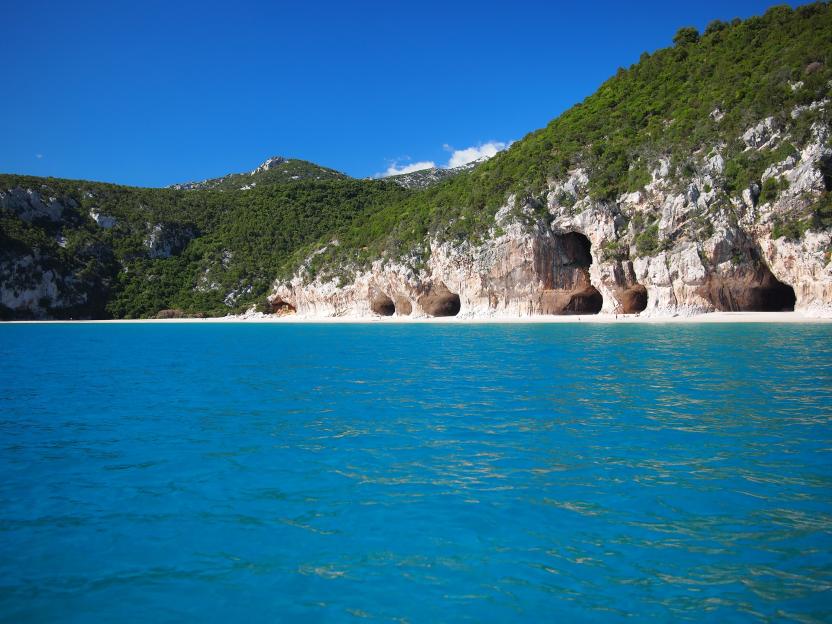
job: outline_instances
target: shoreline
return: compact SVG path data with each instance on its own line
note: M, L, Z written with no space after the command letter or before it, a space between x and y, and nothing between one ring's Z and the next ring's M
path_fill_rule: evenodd
M124 323L183 324L223 324L227 323L254 324L446 324L559 324L567 323L602 324L701 324L728 323L832 323L832 316L811 315L799 312L714 312L691 315L655 316L598 314L594 315L549 315L470 317L427 317L413 318L401 316L385 317L332 317L255 315L249 316L243 315L206 318L86 320L56 320L6 321L1 324L119 324Z

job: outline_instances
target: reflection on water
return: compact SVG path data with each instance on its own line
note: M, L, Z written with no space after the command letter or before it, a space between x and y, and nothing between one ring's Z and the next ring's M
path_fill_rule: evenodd
M82 326L0 326L0 620L11 621L304 620L458 621L659 619L828 621L832 616L832 326L416 326L86 325Z

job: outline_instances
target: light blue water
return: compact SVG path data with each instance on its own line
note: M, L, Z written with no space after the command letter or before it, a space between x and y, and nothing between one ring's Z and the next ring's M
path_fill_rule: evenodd
M0 620L10 622L256 622L621 621L831 621L832 598L832 325L608 326L138 325L0 325Z

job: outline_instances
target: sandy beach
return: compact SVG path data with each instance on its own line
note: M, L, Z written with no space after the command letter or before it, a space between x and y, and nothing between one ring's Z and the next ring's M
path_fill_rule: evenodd
M655 316L599 314L595 315L558 315L467 317L412 317L400 316L384 317L378 316L356 317L319 317L303 315L291 315L285 316L254 314L206 318L88 320L12 321L6 322L15 324L106 323L157 323L166 324L189 323L203 324L222 323L316 324L549 324L572 323L615 324L688 324L711 323L832 323L832 317L796 311L798 312L717 312L694 315Z

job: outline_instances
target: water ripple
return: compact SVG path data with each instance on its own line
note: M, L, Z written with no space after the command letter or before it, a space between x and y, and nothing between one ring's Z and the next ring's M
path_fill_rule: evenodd
M0 326L0 580L0 620L5 621L380 621L615 621L624 619L823 622L832 620L832 330L829 326L419 326L87 325L83 326Z

